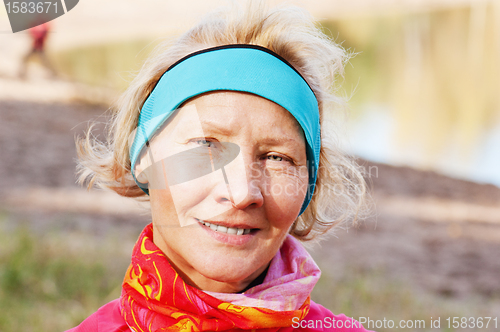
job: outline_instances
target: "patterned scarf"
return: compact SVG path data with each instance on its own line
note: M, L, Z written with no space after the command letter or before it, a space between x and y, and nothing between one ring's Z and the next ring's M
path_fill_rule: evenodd
M121 298L121 313L130 328L136 332L177 331L221 331L262 329L262 331L276 331L283 327L288 327L292 325L294 317L304 318L308 313L310 300L309 295L320 276L320 271L312 259L299 242L289 235L280 250L272 260L263 283L252 288L241 294L227 294L202 291L186 284L172 267L163 253L153 242L152 224L148 224L141 234L133 250L132 261L124 279Z

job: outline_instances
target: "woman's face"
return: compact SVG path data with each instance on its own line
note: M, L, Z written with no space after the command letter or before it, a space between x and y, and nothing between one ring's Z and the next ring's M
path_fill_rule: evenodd
M138 173L147 169L141 176L149 181L154 243L164 252L186 282L203 290L219 292L239 292L264 271L270 261L277 252L298 215L305 197L308 183L308 176L305 141L301 128L292 115L282 107L266 99L251 94L239 92L215 92L196 97L185 104L151 142L150 149L141 159L137 169Z

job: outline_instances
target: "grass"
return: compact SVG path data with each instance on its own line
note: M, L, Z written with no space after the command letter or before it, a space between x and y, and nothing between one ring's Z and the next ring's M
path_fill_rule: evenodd
M321 278L312 293L312 299L326 307L336 314L343 313L347 316L359 320L361 316L373 321L386 319L394 321L396 327L401 320L414 322L424 320L425 328L418 329L414 328L409 330L416 331L458 331L463 329L446 328L446 317L476 317L495 316L491 309L490 303L481 298L471 298L463 299L451 298L418 290L410 284L403 280L395 280L391 277L391 273L382 269L369 270L360 268L348 267L334 276L324 270ZM430 321L440 318L441 323L441 329L430 327ZM365 328L373 329L380 332L397 330L394 328L376 328L364 324ZM326 264L329 262L317 262Z
M159 41L155 40L150 40L141 39L122 42L114 42L70 49L59 52L51 55L54 59L58 70L66 76L78 82L85 83L89 85L112 88L121 91L127 87L144 61Z
M130 258L113 248L118 240L110 237L100 241L87 234L77 232L63 235L59 232L38 233L25 227L18 227L8 232L2 230L0 237L0 331L62 331L77 325L100 306L120 295L121 281Z

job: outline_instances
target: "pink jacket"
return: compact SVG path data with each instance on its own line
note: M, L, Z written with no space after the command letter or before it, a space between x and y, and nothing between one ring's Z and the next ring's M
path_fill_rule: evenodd
M325 331L346 332L356 332L369 331L362 327L360 323L353 319L348 317L343 314L338 315L334 315L327 309L322 306L311 301L310 311L304 320L295 322L291 327L279 329L280 332L302 331L315 332ZM132 332L125 322L120 313L119 299L116 299L103 306L96 312L90 316L78 326L65 332Z

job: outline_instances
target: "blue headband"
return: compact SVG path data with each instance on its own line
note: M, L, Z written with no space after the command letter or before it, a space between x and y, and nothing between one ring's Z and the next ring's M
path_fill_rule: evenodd
M259 46L242 44L237 44L211 48L190 54L173 64L163 75L145 102L140 113L136 134L130 152L132 173L135 179L134 168L141 151L157 130L180 105L189 99L201 94L211 91L224 90L248 92L262 97L272 101L283 107L293 115L303 129L307 143L306 149L309 173L309 184L305 200L301 208L300 215L305 211L313 195L318 170L321 142L318 103L313 91L305 80L286 60L268 49ZM147 189L142 189L147 193Z

